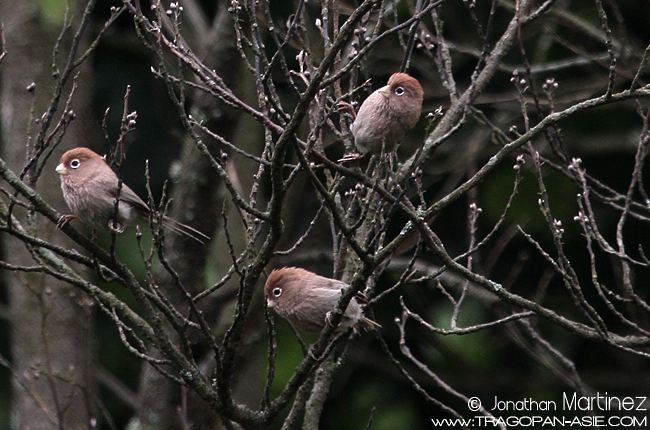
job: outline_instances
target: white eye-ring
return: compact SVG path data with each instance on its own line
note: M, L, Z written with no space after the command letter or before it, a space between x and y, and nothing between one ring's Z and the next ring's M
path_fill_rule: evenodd
M405 93L405 91L403 87L400 86L396 88L395 89L394 91L396 95L401 96Z
M76 169L81 165L79 164L81 164L79 159L72 159L69 164L71 168Z
M280 297L282 293L282 289L278 287L277 287L272 290L272 293L275 298Z

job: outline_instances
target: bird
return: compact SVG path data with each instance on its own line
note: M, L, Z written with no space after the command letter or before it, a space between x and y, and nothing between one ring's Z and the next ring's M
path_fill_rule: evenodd
M331 312L335 310L342 293L349 285L342 281L321 276L302 268L294 267L285 267L272 271L267 278L264 289L267 305L292 325L303 330L313 332L322 330L325 325L329 324ZM356 295L349 303L343 314L341 322L337 328L342 330L352 327L356 332L359 328L371 330L381 328L380 324L363 315L363 304L368 302L360 295Z
M341 160L345 161L357 158L369 153L373 154L386 153L394 150L407 133L415 126L421 114L424 90L418 80L406 73L399 72L391 75L386 85L376 90L365 99L356 115L350 105L346 103L340 103L339 108L343 110L349 110L354 119L350 129L354 139L355 147L361 154L349 154Z
M119 180L117 176L102 156L85 147L76 147L62 154L55 169L60 178L63 197L72 214L67 214L60 217L57 224L60 229L71 220L78 219L94 228L106 228L117 233L122 233L127 225L139 218L147 219L154 211L126 184L119 185ZM163 227L203 244L211 238L194 228L163 215L162 220Z

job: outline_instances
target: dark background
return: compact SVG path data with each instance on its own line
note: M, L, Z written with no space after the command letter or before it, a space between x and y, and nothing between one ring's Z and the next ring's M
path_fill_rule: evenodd
M113 138L118 132L124 88L131 86L130 108L138 112L137 131L130 135L128 154L122 170L124 180L141 196L145 195L143 168L146 158L151 165L154 195L159 196L172 164L180 154L183 131L163 84L151 75L152 58L135 36L131 19L126 13L107 33L92 57L93 113L99 123L108 106L108 132ZM526 397L560 401L562 391L573 392L564 380L514 341L511 333L505 326L464 336L434 336L412 325L407 335L413 352L439 376L467 396L478 396L487 404L494 396L515 401ZM337 374L321 423L323 429L361 429L372 415L373 429L430 429L430 418L445 415L422 399L392 365L370 334L351 344L346 365ZM640 124L633 102L589 110L559 124L571 155L581 157L588 172L623 194L629 181ZM648 360L570 334L539 319L536 327L571 360L590 389L615 395L647 395L650 380ZM395 355L399 336L393 317L398 314L400 295L411 309L438 326L447 327L452 308L432 283L409 285L374 310ZM586 285L590 277L584 240L577 224L572 219L577 210L574 183L547 168L545 179L555 217L563 221L566 252ZM507 244L490 277L498 282L509 283L512 291L528 297L548 266L519 234ZM584 66L534 75L537 88L550 76L558 82L557 104L564 108L574 100L602 94L606 83L606 66L596 61ZM137 391L140 362L124 349L113 324L97 312L97 355L100 364L119 378L130 390ZM552 239L537 207L538 189L533 174L527 171L506 222L510 229L519 224L550 250ZM471 119L466 127L434 156L425 175L428 197L440 196L450 175L457 170L476 125ZM487 233L499 217L513 185L512 164L505 163L478 187L478 202L483 211L479 221L479 235ZM513 125L523 126L509 71L499 72L477 104L489 115L506 115ZM621 20L614 28L624 26L627 43L639 54L650 40L650 7L644 2L630 0L615 2ZM451 205L432 226L454 256L467 248L466 201ZM546 20L527 27L525 43L531 54L543 38L557 36L571 41L589 53L604 54L604 47L565 24L548 30ZM416 51L411 70L425 85L425 113L449 104L430 59ZM399 66L401 47L391 38L371 53L365 68L374 88L382 85L389 74ZM459 1L443 5L446 37L455 43L478 47L467 10ZM276 392L280 389L301 358L297 343L285 323L277 319L280 332ZM469 297L459 320L462 326L490 321L500 306ZM576 313L559 277L552 278L544 304L561 312ZM124 428L133 411L103 386L99 394L118 428ZM10 373L0 365L0 429L10 429ZM476 58L455 52L454 73L460 88L467 86ZM631 220L626 227L631 249L648 245L648 226ZM465 412L465 406L410 368L432 396ZM612 240L618 216L610 210L598 206L599 224L605 237ZM597 26L598 18L591 2L571 2L571 13ZM599 276L612 287L617 285L620 269L603 257ZM480 167L496 149L488 135L478 141L481 146L472 162ZM0 312L0 355L10 357L8 322ZM532 59L533 65L567 58L571 54L557 43L544 58ZM125 239L119 242L121 255L130 257L130 267L140 266L133 240ZM58 2L42 2L45 25L57 24ZM637 270L634 281L641 296L648 298L648 270ZM93 16L96 33L113 2L99 1ZM232 141L262 139L261 127L241 127L241 135ZM410 135L406 148L425 138L425 119ZM388 269L380 279L380 291L398 280L399 273ZM331 262L322 260L304 264L319 273L330 274ZM497 7L495 34L510 20L510 14ZM271 2L280 22L286 20L288 9L282 0ZM521 68L522 58L515 47L503 63ZM261 343L259 357L260 382L263 377L265 350ZM621 60L621 69L632 70L635 59ZM479 268L490 256L480 252L474 262ZM487 2L478 2L477 15L486 16ZM94 147L107 151L107 142L93 142ZM6 307L4 289L0 287L0 303ZM241 87L251 83L249 75L243 75ZM215 277L214 270L207 268L207 279ZM316 250L317 238L308 242ZM319 9L308 2L315 14ZM204 2L207 11L213 2ZM117 291L129 303L130 298Z

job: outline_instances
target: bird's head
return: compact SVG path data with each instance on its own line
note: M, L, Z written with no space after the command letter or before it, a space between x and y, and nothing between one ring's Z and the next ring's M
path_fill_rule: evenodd
M66 151L60 158L59 163L56 167L55 170L62 178L68 176L79 176L83 175L87 172L95 170L99 165L105 163L104 159L98 154L87 148L82 147L78 147Z

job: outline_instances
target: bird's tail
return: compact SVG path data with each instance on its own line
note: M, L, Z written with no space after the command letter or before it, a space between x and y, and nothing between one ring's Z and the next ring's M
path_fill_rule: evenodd
M359 330L366 331L372 331L379 330L382 326L378 323L371 319L363 315L362 315L358 323L355 327L355 333ZM357 292L355 295L355 299L362 307L363 310L368 303L368 299L366 295L362 292Z
M367 317L363 316L362 316L359 321L359 328L366 331L373 331L381 329L381 325L375 321Z
M194 240L202 244L207 243L211 238L198 230L188 225L179 222L164 215L163 220L163 226L168 229L180 235L185 236Z

